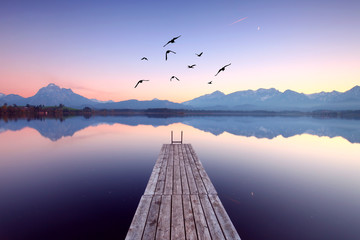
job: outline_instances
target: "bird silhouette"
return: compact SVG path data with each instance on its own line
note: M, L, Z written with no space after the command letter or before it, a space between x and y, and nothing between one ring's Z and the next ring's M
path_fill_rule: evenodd
M220 72L226 70L224 69L230 65L232 64L230 63L231 64L226 65L219 70L215 76L217 76Z
M202 51L200 54L194 53L199 57L201 57L203 53Z
M175 43L175 40L179 38L180 37L182 36L180 35L176 37L175 37L166 43L163 47L164 47L170 43Z
M171 82L173 80L171 79L175 79L179 81L180 81L176 76L172 76L170 79Z
M194 68L195 65L196 67L196 64L192 64L194 65L188 65L188 68Z
M139 84L145 81L150 81L148 80L139 80L135 86L134 88L136 88L138 85Z
M209 82L208 83L208 84L212 84L212 81L211 81Z
M167 61L167 56L169 53L173 53L176 54L176 52L169 50L168 51L167 49L165 58Z
M148 62L148 58L144 57L140 59L143 60L147 60Z

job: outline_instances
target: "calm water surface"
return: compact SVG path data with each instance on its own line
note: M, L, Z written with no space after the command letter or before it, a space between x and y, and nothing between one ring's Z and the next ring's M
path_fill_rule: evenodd
M360 121L354 120L301 118L257 117L150 118L144 117L96 117L88 119L77 117L62 121L50 119L42 120L0 121L0 239L12 240L23 239L123 239L125 235L163 143L169 143L171 130L178 139L180 131L184 131L185 142L193 145L242 239L260 240L267 239L360 239Z

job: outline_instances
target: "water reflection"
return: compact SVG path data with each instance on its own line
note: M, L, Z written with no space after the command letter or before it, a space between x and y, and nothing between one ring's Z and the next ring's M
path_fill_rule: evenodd
M116 124L120 124L132 126L144 125L159 126L165 126L176 123L182 123L199 129L205 132L209 132L215 135L219 135L225 132L240 136L272 139L278 136L282 136L286 138L306 133L317 136L326 136L331 138L340 136L352 143L360 143L360 120L338 119L318 119L310 117L242 117L236 116L204 117L182 117L160 118L152 118L145 116L124 117L122 116L105 116L107 117L98 116L89 118L77 117L68 118L62 121L55 119L31 120L21 119L14 121L6 121L0 120L0 133L9 130L16 131L28 127L35 129L43 136L53 141L57 141L63 137L72 136L77 132L90 126L96 126L100 124L106 124L111 125Z
M24 120L0 122L0 239L124 239L140 198L143 193L162 144L170 141L170 131L174 129L175 139L179 138L180 131L184 131L185 142L193 145L242 239L260 240L265 239L357 239L360 235L358 210L360 206L360 145L348 141L358 142L359 130L358 121L335 119L296 118L216 117L157 118L139 117L100 117L88 118L76 117L63 120L47 119L43 121L29 121Z

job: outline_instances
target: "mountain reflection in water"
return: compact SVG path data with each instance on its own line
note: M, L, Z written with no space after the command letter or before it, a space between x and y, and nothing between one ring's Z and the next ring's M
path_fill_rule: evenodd
M22 119L6 121L0 119L0 134L6 130L17 131L27 127L35 129L44 137L56 141L64 137L72 136L77 132L90 126L96 126L100 124L122 124L132 126L142 125L165 126L176 123L182 123L196 128L205 132L209 132L215 135L219 135L225 132L235 135L250 137L273 139L278 136L282 136L286 138L303 134L309 134L317 136L337 137L341 137L352 143L360 143L360 120L355 120L334 118L324 119L308 117L248 117L240 116L182 117L160 118L152 118L145 116L134 116L130 117L118 116L96 116L91 118L77 117L73 117L62 120L46 118L41 120L32 120Z

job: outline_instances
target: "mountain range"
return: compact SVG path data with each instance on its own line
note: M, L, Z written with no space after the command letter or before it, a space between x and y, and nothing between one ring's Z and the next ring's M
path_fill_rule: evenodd
M301 111L324 110L360 110L360 87L356 86L345 92L331 91L333 92L323 92L311 94L300 93L290 90L282 92L274 88L253 90L237 91L229 94L225 94L219 91L204 95L182 103L176 103L166 100L161 100L155 99L146 101L130 100L117 102L111 101L102 101L95 99L90 99L75 93L70 89L62 88L52 83L47 86L40 89L34 96L27 98L18 95L12 94L7 95L0 93L0 106L6 103L9 105L15 104L21 106L28 104L35 105L56 106L60 104L70 107L77 108L90 107L96 109L137 109L160 108L180 109L201 110L254 111L254 110L277 111Z

